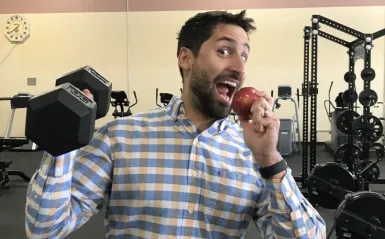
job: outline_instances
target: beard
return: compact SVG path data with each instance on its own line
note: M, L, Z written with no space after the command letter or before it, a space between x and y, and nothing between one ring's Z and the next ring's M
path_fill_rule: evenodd
M231 106L216 100L217 94L216 85L221 79L228 78L239 79L239 75L235 73L222 73L218 75L213 79L210 79L208 73L195 67L194 68L191 77L190 84L190 88L192 92L192 102L193 106L203 114L211 119L215 120L222 119L228 116L231 112Z

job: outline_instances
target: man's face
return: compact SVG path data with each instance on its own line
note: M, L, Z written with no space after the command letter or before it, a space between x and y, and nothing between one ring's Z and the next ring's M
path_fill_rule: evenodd
M191 77L189 82L192 94L192 102L196 108L211 119L220 119L228 116L231 111L231 104L235 91L241 87L245 78L245 65L249 52L248 37L246 33L241 27L233 25L218 25L214 31L212 37L202 44L200 51L192 67Z

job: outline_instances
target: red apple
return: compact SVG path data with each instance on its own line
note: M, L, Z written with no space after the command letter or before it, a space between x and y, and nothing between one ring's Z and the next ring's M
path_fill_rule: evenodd
M244 87L242 88L236 92L235 92L232 103L232 109L237 116L241 119L243 119L248 120L250 116L250 111L251 107L255 101L259 99L259 98L260 97L255 94L259 91L252 87Z

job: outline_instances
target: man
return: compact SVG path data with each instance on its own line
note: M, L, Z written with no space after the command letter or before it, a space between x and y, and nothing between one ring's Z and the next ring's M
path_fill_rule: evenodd
M63 238L83 225L104 206L106 206L106 238L243 238L252 219L264 238L325 238L325 223L318 213L301 194L288 168L276 150L279 121L271 111L272 98L260 91L261 99L254 103L250 112L251 120L242 119L241 126L229 120L230 107L234 93L245 82L245 67L250 49L248 35L255 29L253 20L245 17L245 10L237 14L222 12L207 12L198 14L187 21L178 35L178 61L183 81L183 93L181 99L174 97L168 106L112 121L98 131L88 146L55 158L45 153L40 168L31 181L27 194L26 215L26 231L29 238Z

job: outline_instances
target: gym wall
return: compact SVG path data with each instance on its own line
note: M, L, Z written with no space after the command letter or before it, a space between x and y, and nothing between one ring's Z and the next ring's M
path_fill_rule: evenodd
M55 79L67 72L85 65L90 65L113 83L113 90L125 90L133 102L132 91L136 91L139 103L131 110L136 113L156 107L155 97L156 87L161 92L168 92L179 96L182 85L176 58L177 32L185 21L200 10L225 9L236 13L240 9L248 9L248 16L254 18L258 29L251 37L251 53L248 64L248 78L246 84L269 92L273 89L276 95L279 84L290 84L294 94L303 81L303 27L311 24L310 19L313 14L319 14L363 32L374 32L385 27L385 6L382 0L360 1L341 0L337 1L237 1L181 1L172 0L166 1L115 0L111 1L95 0L56 2L45 0L35 0L33 5L26 0L14 0L9 2L0 1L0 21L5 27L5 21L13 14L21 14L27 18L31 25L31 36L25 43L15 46L4 37L0 37L0 97L11 96L19 92L27 92L34 94L53 88ZM347 49L321 38L319 42L318 75L319 84L318 107L318 141L322 142L331 139L329 134L330 124L326 115L323 102L327 99L330 82L334 82L331 98L333 102L337 94L346 90L347 86L342 76L348 69ZM384 98L385 37L376 41L372 55L372 67L376 70L377 76L372 85L378 94L381 102ZM25 110L17 110L11 136L24 136ZM9 104L5 102L0 102L0 136L4 135L10 109ZM277 114L281 117L292 117L294 113L293 105L281 101L282 105ZM350 41L350 36L334 30L323 25L321 30ZM112 108L107 117L97 121L98 127L112 119ZM37 77L37 86L27 86L27 77ZM362 60L356 66L357 75L362 70ZM374 110L376 115L384 115L382 107ZM358 93L362 88L362 81L358 78L357 83ZM299 112L302 121L302 105Z

